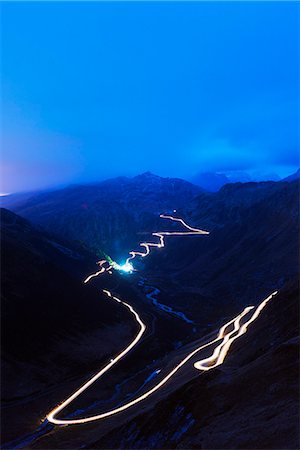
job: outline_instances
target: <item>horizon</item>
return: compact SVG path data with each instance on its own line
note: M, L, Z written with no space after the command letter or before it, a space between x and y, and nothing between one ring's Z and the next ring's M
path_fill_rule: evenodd
M120 178L134 179L134 178L148 174L156 177L168 179L180 179L195 185L201 187L201 184L187 178L177 177L161 176L155 173L148 171L147 171L133 175L119 175L91 181L73 182L55 185L50 185L45 187L28 190L23 190L12 192L0 192L0 199L14 195L30 194L46 192L50 192L58 190L68 189L69 187L95 185L108 181ZM245 180L239 180L238 177L232 181L229 178L227 184L257 182L268 182L266 181L277 182L283 181L287 177L296 174L300 170L300 166L291 172L288 172L284 177L275 178L277 174L273 172L269 172L269 177L264 178L264 175L260 174L256 178L252 176L247 172L237 171L237 175L249 175L249 179ZM196 175L229 175L224 172L200 172ZM210 189L201 188L208 191Z
M63 185L93 183L118 176L132 176L149 171L164 177L175 177L190 180L198 173L274 173L283 178L296 171L299 166L298 54L299 50L297 35L299 4L278 2L258 3L151 2L97 3L59 3L13 2L2 4L3 29L2 34L2 110L1 193L9 193L52 189Z

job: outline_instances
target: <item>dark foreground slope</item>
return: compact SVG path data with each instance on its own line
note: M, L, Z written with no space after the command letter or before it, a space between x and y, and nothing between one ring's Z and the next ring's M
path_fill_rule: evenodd
M137 329L130 316L106 298L99 289L81 282L90 269L91 262L87 254L82 255L75 249L56 241L49 235L33 227L25 220L7 210L1 210L1 238L2 272L1 281L2 383L2 407L3 431L10 436L22 433L22 426L14 430L14 420L21 420L13 414L14 404L23 401L33 395L39 395L47 388L71 377L86 376L93 371L112 353L119 349L120 341L129 341ZM25 417L31 417L28 409Z
M232 349L223 365L199 376L159 403L150 411L137 417L96 442L89 442L85 448L158 449L180 448L185 449L249 449L253 450L264 449L299 449L299 293L298 284L293 283L271 301L254 324L250 326L248 332L232 345Z

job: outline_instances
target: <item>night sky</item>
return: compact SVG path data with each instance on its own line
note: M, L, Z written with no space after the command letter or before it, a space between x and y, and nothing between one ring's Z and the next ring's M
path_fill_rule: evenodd
M299 167L298 92L298 48L299 4L292 2L220 2L162 3L158 2L20 3L2 3L2 171L1 192L15 192L71 183L95 181L118 175L135 175L149 170L159 175L189 178L197 172L214 171L276 171L281 177L290 174Z

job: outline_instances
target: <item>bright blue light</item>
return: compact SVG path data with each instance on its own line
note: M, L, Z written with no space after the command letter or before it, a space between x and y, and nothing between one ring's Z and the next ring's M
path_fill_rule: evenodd
M133 265L131 263L127 262L121 265L114 263L113 267L117 270L125 272L130 273L134 271Z
M129 273L133 271L134 270L132 264L128 262L120 266L120 270L124 271L125 272L129 272Z

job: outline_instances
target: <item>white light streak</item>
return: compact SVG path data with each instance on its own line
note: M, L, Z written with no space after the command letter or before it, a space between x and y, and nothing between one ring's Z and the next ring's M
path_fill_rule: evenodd
M146 328L136 311L128 304L113 296L110 291L104 290L105 293L114 300L126 306L131 312L140 326L140 330L135 338L126 349L121 352L93 377L67 399L50 412L47 416L48 420L53 423L62 425L79 424L100 420L126 410L144 400L157 391L172 378L175 373L188 361L201 350L213 344L222 339L221 343L216 347L211 357L195 362L194 367L199 370L207 371L212 369L223 363L226 356L233 341L235 340L247 331L247 327L256 319L272 297L276 296L277 290L268 297L256 308L253 306L247 307L236 317L221 327L217 336L215 339L197 348L190 353L165 376L160 382L140 396L123 405L100 414L80 419L57 419L56 416L68 405L80 395L132 349L138 342L141 338ZM254 309L254 312L250 318L241 326L241 320ZM233 324L233 330L226 333L226 329Z
M138 245L145 248L145 252L134 251L128 252L131 256L127 258L125 264L121 265L115 262L110 265L106 260L102 260L97 263L101 269L95 273L88 276L84 281L85 284L91 279L100 275L106 272L110 274L112 273L111 269L131 273L135 270L130 262L133 259L137 256L145 257L149 255L151 247L160 248L166 247L164 240L165 236L175 236L198 235L208 235L210 232L188 226L184 220L180 218L176 218L170 215L161 214L159 217L164 219L168 219L177 222L181 223L188 231L182 232L158 232L152 233L152 236L160 238L158 243L147 242L143 242Z
M102 419L124 411L133 406L143 401L164 386L174 375L185 364L201 350L221 340L219 344L214 350L210 357L197 361L194 365L195 368L202 371L207 371L212 369L223 363L226 356L234 340L245 334L249 325L256 319L272 297L276 295L277 291L274 292L268 297L257 307L251 306L247 307L237 316L221 327L216 338L198 347L190 353L179 363L159 382L153 387L138 397L120 406L100 414L80 419L58 419L55 417L87 389L107 372L131 350L137 345L146 329L146 325L142 321L140 317L131 305L114 296L107 290L102 291L114 301L122 304L131 312L139 326L139 330L136 336L129 345L116 356L104 367L82 386L64 401L50 412L47 416L48 421L60 425L80 424ZM98 262L100 270L84 279L84 283L88 282L93 278L105 272L112 273L112 269L120 270L131 273L134 269L130 261L137 256L146 257L150 252L152 247L161 248L165 247L165 236L172 236L199 235L206 235L210 232L191 227L182 219L168 215L160 214L161 218L178 222L185 227L188 231L180 232L156 232L151 235L158 238L158 243L148 242L143 242L139 245L144 248L145 252L135 251L131 251L130 256L122 266L113 261L110 265L105 259ZM253 312L250 318L243 324L241 324L242 319L252 311ZM232 330L228 332L228 328L233 326ZM160 373L161 369L155 372Z
M165 236L175 236L198 235L208 235L210 232L188 226L184 220L180 218L176 218L170 215L161 214L159 218L168 219L177 222L181 223L188 231L182 232L158 232L152 233L152 236L158 237L159 239L158 243L147 242L143 242L138 245L145 248L146 252L134 251L129 252L130 256L126 262L128 262L133 259L137 256L145 257L149 255L151 247L161 248L165 247L165 242L164 240Z
M113 263L112 266L115 269L119 271L123 271L129 273L133 272L134 270L133 265L129 262L126 261L126 263L121 265L117 264L118 263Z

